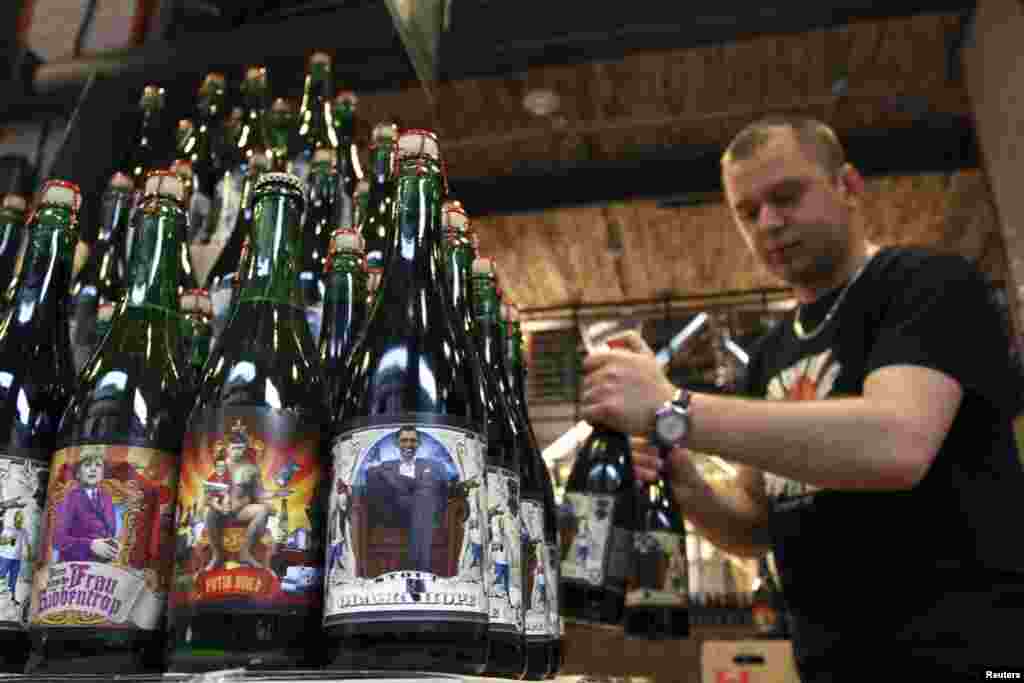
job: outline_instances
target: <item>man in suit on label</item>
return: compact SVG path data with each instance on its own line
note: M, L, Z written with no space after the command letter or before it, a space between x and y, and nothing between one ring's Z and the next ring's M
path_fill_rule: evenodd
M60 562L79 561L110 562L118 556L120 545L116 538L116 522L111 495L98 486L105 472L103 447L86 447L82 449L79 459L75 466L75 475L78 485L69 492L57 512L57 526L55 537Z
M437 517L445 508L448 495L448 482L443 466L425 457L416 457L419 446L419 434L413 426L404 426L398 432L400 458L380 464L368 472L368 484L370 495L376 498L382 508L390 508L394 522L409 530L409 570L437 573L432 570L430 552Z

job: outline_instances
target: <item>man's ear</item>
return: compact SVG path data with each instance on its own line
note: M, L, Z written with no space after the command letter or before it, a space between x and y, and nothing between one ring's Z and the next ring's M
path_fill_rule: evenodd
M865 191L865 182L863 177L857 169L849 163L845 163L838 174L838 189L844 197L849 200L853 200L859 197Z

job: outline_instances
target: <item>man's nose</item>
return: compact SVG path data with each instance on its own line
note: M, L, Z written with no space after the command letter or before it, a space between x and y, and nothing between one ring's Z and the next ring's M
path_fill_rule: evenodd
M765 202L759 207L757 224L760 232L769 233L775 232L785 225L786 221L783 212L769 202Z

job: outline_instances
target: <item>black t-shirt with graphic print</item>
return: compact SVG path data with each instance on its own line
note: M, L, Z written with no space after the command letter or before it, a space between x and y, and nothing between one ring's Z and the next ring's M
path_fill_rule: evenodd
M884 646L898 655L908 652L943 658L944 670L961 664L966 670L1003 652L1000 630L1000 622L1024 619L1024 544L1017 529L1015 509L1024 498L1024 478L1011 427L1019 381L1011 370L1008 338L986 281L964 258L912 248L882 248L849 290L832 320L812 339L799 340L794 333L792 313L756 344L744 381L746 396L783 400L859 397L867 375L883 366L911 364L935 369L957 380L963 390L962 402L950 431L922 482L909 491L852 491L818 490L765 473L766 488L772 501L771 531L775 556L794 626L794 649L806 680L833 680L813 676L856 652L878 654ZM839 288L803 308L800 321L808 332L823 320L840 293ZM1021 653L1006 652L1006 664Z

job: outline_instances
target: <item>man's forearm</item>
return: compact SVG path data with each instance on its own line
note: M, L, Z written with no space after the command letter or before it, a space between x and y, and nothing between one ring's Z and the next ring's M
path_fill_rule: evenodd
M785 401L753 400L702 394L692 394L692 430L686 446L698 451L715 453L726 459L824 488L869 490L902 489L913 486L918 476L919 449L914 441L899 424L899 415L882 403L856 398L809 401Z
M771 550L770 541L765 532L768 521L768 509L766 505L754 501L732 482L718 491L701 478L690 487L675 491L676 498L685 517L699 530L701 534L719 548L736 555L750 557L757 557Z

